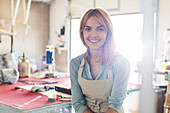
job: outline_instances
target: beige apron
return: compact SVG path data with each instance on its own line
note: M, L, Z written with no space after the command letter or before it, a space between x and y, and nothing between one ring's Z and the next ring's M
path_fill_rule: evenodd
M102 113L107 111L108 107L108 100L109 94L111 90L113 83L113 79L112 70L108 70L108 78L103 80L89 80L85 79L82 77L81 77L83 69L85 63L85 59L83 57L83 61L82 59L78 74L78 81L82 90L82 91L85 96L86 104L90 110L91 109L93 112L98 113Z

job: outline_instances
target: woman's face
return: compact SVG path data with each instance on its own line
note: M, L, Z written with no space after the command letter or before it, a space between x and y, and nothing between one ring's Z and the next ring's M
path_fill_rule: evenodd
M97 18L93 16L91 16L87 21L87 22L83 30L83 34L84 40L87 46L89 47L90 51L97 50L101 49L101 48L105 42L106 40L107 33L106 28L103 27L105 26L102 26Z

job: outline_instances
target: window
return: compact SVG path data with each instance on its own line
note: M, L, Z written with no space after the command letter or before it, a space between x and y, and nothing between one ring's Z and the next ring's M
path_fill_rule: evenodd
M80 38L79 33L79 29L80 19L72 19L71 22L71 59L79 55L80 55L86 51L86 48L83 44Z

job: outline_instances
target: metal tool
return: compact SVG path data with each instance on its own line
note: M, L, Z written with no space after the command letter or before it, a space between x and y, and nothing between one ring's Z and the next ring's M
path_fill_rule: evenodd
M71 99L71 97L66 97L61 95L57 95L57 98L66 99Z

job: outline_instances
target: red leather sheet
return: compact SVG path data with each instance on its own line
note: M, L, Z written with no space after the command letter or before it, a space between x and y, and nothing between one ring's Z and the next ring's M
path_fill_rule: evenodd
M49 105L57 104L65 102L68 102L68 100L66 101L61 101L57 100L56 102L48 102L48 97L39 93L34 93L30 91L23 89L15 89L16 86L27 85L26 83L17 82L16 84L2 85L0 85L0 103L16 108L21 110L25 110L35 108L41 107ZM59 81L53 85L60 86L66 88L70 88L71 86L69 77L63 77L65 78L54 79L56 78L49 79L51 78L46 79L42 79L28 78L19 78L22 80L32 80L53 81Z

